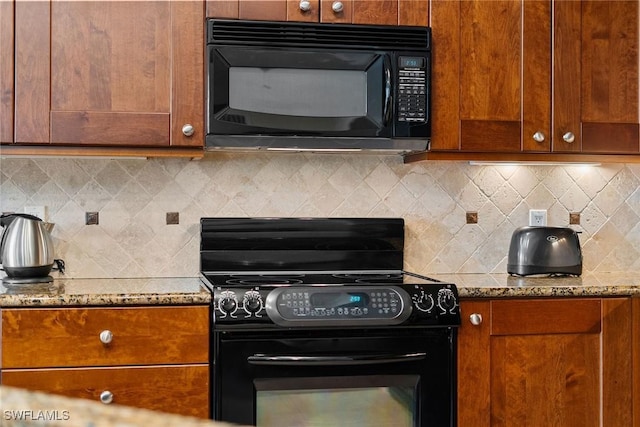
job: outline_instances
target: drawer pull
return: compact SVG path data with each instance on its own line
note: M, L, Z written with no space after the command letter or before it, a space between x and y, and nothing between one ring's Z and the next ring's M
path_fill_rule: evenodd
M482 324L483 320L482 315L478 313L474 313L470 315L469 319L472 325L478 326Z
M113 333L109 330L103 330L100 334L99 336L100 340L103 344L110 344L112 341L113 337Z
M112 403L113 399L113 393L107 390L104 390L100 395L100 401L104 404L108 404Z

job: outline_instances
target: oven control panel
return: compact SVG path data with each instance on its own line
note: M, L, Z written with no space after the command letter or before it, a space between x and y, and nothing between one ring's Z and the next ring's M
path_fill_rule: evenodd
M258 286L248 289L218 287L214 289L214 322L219 324L244 323L267 323L286 327L333 326L377 326L406 324L449 325L455 326L460 324L459 305L456 286L448 284L405 284L391 285L375 284L377 285L321 286L306 285L296 286Z

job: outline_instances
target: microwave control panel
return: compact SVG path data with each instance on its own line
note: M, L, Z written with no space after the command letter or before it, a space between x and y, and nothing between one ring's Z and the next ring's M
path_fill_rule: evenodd
M400 56L398 59L398 77L397 112L397 120L403 122L410 122L425 123L427 119L427 58L422 56Z

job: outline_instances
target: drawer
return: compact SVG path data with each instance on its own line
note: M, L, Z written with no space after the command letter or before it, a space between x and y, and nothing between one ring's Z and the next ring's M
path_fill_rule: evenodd
M184 366L167 366L100 368L20 369L2 370L2 385L12 386L63 395L71 397L101 401L101 394L104 400L111 396L111 404L124 405L204 418L209 418L209 365L186 365Z
M2 368L31 368L133 365L207 363L209 346L209 306L156 306L144 307L21 309L2 309ZM106 344L100 340L109 331L112 339Z

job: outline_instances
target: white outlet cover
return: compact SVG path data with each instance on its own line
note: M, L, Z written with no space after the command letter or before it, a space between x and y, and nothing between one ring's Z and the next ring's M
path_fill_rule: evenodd
M547 210L541 210L531 209L529 212L529 226L547 226Z

